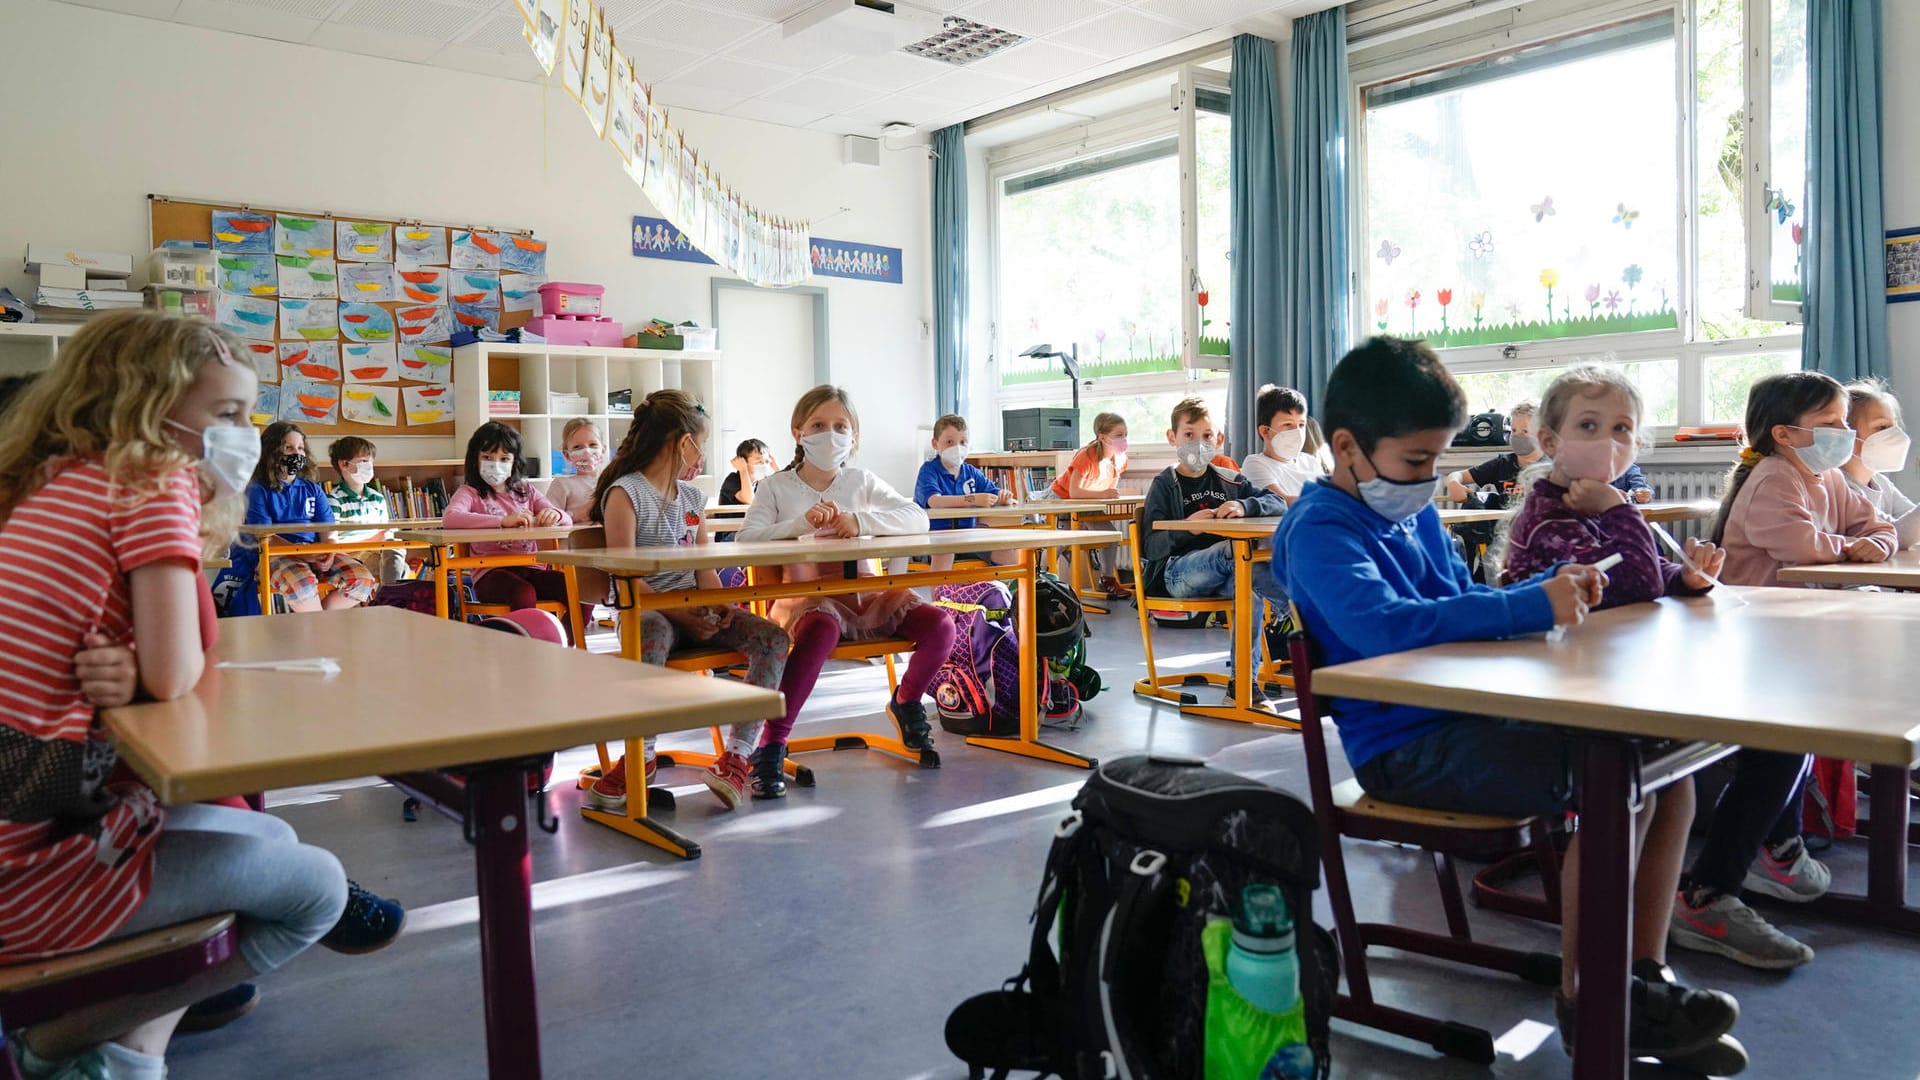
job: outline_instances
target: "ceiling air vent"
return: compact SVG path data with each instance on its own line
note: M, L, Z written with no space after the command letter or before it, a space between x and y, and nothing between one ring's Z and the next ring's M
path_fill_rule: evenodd
M892 0L825 0L782 22L782 38L813 48L856 53L886 52L926 36L934 27L932 18L918 13L897 11Z
M903 51L916 56L963 66L993 55L1027 40L1023 35L956 16L946 16L938 33L904 46Z

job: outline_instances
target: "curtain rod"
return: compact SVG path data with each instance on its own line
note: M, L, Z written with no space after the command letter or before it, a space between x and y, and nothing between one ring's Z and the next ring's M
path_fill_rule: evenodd
M964 122L963 133L970 134L1035 113L1044 111L1052 106L1188 64L1231 55L1230 39L1196 48L1149 64L1104 76L1085 83L1053 92L1033 100L998 110Z

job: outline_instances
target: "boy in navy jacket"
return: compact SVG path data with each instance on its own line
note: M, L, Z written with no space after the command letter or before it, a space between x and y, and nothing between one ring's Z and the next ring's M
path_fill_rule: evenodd
M1181 401L1172 412L1168 440L1175 448L1180 461L1154 477L1144 506L1146 528L1141 536L1144 577L1148 594L1185 598L1220 596L1231 592L1234 570L1232 541L1214 535L1153 530L1154 521L1169 520L1278 516L1286 511L1285 500L1250 483L1237 471L1210 464L1220 449L1206 404L1194 397ZM1284 608L1287 596L1278 590L1272 577L1263 567L1255 569L1255 592Z
M1276 530L1273 568L1330 664L1456 641L1506 638L1578 623L1601 598L1606 576L1590 566L1561 565L1505 590L1474 583L1431 505L1438 459L1467 418L1465 396L1431 349L1419 342L1377 336L1350 352L1331 374L1322 415L1335 464L1327 479L1308 486ZM1412 706L1337 699L1329 705L1355 776L1370 794L1391 802L1453 812L1552 817L1574 808L1571 736L1554 727ZM1744 1068L1746 1054L1727 1033L1738 1016L1737 1004L1725 993L1682 988L1664 963L1667 928L1694 806L1690 779L1645 798L1633 926L1634 969L1629 1040L1631 1052L1722 1075ZM1562 864L1563 975L1556 1008L1566 1046L1573 1037L1578 915L1577 849Z

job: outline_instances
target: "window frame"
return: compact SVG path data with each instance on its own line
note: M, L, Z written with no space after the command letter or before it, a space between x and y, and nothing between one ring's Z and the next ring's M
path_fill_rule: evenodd
M1772 246L1775 230L1768 226L1766 207L1772 195L1772 21L1774 0L1744 0L1745 33L1743 63L1746 101L1743 120L1744 201L1748 210L1746 222L1746 314L1753 319L1804 324L1803 302L1774 299L1772 292ZM1804 203L1808 193L1800 192Z
M1003 335L1004 313L1001 308L1002 209L1005 181L1170 138L1175 139L1179 176L1178 204L1181 254L1177 269L1181 312L1181 367L1177 370L1089 379L1083 383L1080 396L1121 396L1181 392L1198 386L1216 371L1224 376L1228 366L1199 355L1197 136L1195 128L1198 90L1229 93L1229 74L1204 66L1212 60L1203 58L1148 78L1168 77L1167 98L1100 116L1075 127L1008 143L987 151L989 285L991 301L988 335L989 357L996 365L991 382L995 409L1067 404L1073 395L1062 371L1061 380L1004 386L999 365L1028 343L1007 341Z
M1675 358L1678 364L1677 425L1649 425L1648 432L1656 441L1668 442L1677 428L1705 425L1707 361L1717 356L1772 352L1802 352L1799 332L1714 340L1700 337L1698 262L1699 222L1695 207L1699 191L1694 0L1536 0L1524 8L1505 12L1493 23L1439 20L1431 29L1398 35L1382 46L1363 41L1350 45L1350 109L1355 133L1349 194L1353 217L1349 240L1352 340L1364 340L1372 331L1364 298L1370 226L1367 201L1369 166L1365 133L1367 91L1374 86L1646 17L1665 15L1673 21L1676 49L1674 92L1678 110L1675 136L1679 167L1676 329L1445 348L1438 351L1449 369L1462 374L1550 368L1606 357L1622 361ZM1765 200L1754 201L1750 179L1743 200L1750 234ZM1755 7L1770 7L1770 0L1747 0L1749 19Z

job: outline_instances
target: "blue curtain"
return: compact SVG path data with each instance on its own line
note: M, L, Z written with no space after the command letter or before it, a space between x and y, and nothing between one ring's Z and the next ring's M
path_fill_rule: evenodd
M1295 19L1291 43L1290 145L1292 170L1286 234L1286 290L1280 294L1285 337L1284 382L1306 394L1310 409L1318 409L1331 369L1350 347L1350 299L1348 189L1349 88L1346 49L1346 14L1343 6Z
M1807 367L1844 380L1888 374L1882 162L1880 0L1810 0L1808 33L1809 117L1803 344Z
M1258 450L1255 398L1261 384L1284 382L1285 316L1283 306L1286 289L1282 212L1285 197L1280 136L1278 56L1273 41L1244 33L1233 40L1230 91L1230 360L1228 433L1235 458Z
M933 272L936 415L955 414L968 415L968 374L966 339L968 331L967 166L965 155L963 125L956 124L935 132L932 142L935 157L932 163Z

